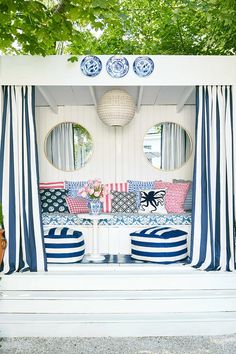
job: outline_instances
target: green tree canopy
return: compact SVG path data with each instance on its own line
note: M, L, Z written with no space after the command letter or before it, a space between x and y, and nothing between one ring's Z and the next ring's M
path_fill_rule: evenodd
M34 54L44 55L55 54L59 51L73 55L92 54L199 54L231 55L236 54L236 0L230 0L125 0L42 0L0 0L0 51L4 54ZM60 43L61 47L56 44Z

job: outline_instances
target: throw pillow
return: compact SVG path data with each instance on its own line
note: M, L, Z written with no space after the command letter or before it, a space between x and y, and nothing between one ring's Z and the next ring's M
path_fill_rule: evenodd
M42 189L64 189L64 182L42 182L39 184L39 188Z
M125 192L111 191L112 197L112 202L111 213L134 213L138 211L138 209L136 203L136 194L132 192Z
M155 181L142 181L128 180L128 192L132 192L136 193L136 202L138 209L140 205L140 191L143 190L151 190L155 189Z
M139 212L142 213L148 213L163 214L167 214L167 211L165 207L165 200L166 190L164 189L159 189L155 190L150 190L140 191L141 197Z
M41 201L41 208L43 213L47 212L48 213L56 213L54 212L63 213L69 213L69 210L66 201L66 195L67 191L64 189L41 189L39 190Z
M127 192L128 190L128 183L108 183L110 184L105 184L105 186L109 192L114 191ZM112 198L111 194L107 194L104 199L105 199L103 203L103 212L106 213L110 213L111 211Z
M67 195L73 198L76 198L78 195L78 191L88 182L86 181L65 181L65 189L69 190L68 191Z
M191 183L174 183L168 182L156 181L156 188L159 189L166 189L166 208L168 213L175 213L180 214L185 212L184 207L184 203L190 184Z
M190 183L190 186L184 203L184 207L185 211L191 211L192 209L192 183L191 181L179 180L174 179L173 182L176 183Z
M69 197L67 195L66 200L69 210L69 212L74 214L89 213L88 202L88 200L84 198L78 198L80 197L75 198Z

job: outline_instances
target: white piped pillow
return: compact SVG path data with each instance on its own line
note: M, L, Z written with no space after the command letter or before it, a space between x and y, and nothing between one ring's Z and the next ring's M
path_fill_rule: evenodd
M146 190L140 191L140 204L139 213L146 213L163 214L167 214L167 211L165 205L165 200L166 190L164 189L157 189L155 190Z

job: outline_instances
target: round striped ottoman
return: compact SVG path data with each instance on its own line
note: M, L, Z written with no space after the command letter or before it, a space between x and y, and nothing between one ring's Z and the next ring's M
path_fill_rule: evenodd
M64 263L62 264L70 263L74 263L78 262L82 260L85 252L85 247L84 238L82 232L65 227L58 227L56 228L52 228L44 232L44 241L47 259L47 263Z
M187 255L187 232L182 230L169 227L159 227L156 226L134 232L130 234L131 238L131 257L137 260L153 262L164 264L168 264L178 262L186 259Z

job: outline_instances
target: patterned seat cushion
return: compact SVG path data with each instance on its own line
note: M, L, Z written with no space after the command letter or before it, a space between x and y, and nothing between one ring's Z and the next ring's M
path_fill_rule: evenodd
M166 264L182 261L187 258L187 232L182 230L169 227L160 227L154 226L140 231L134 232L130 234L131 238L131 257L138 260Z
M71 263L75 263L81 261L84 255L85 251L85 246L83 234L79 231L64 227L60 227L56 228L52 228L44 232L44 241L46 253L47 261L49 263L64 263L62 264Z
M128 214L114 214L112 219L103 219L99 221L99 225L110 226L142 226L169 225L191 225L191 213L175 214L142 214L138 213ZM48 225L53 226L62 225L60 226L81 225L92 225L92 221L88 219L81 219L78 215L74 214L64 213L43 213L42 216L43 225L48 226Z

